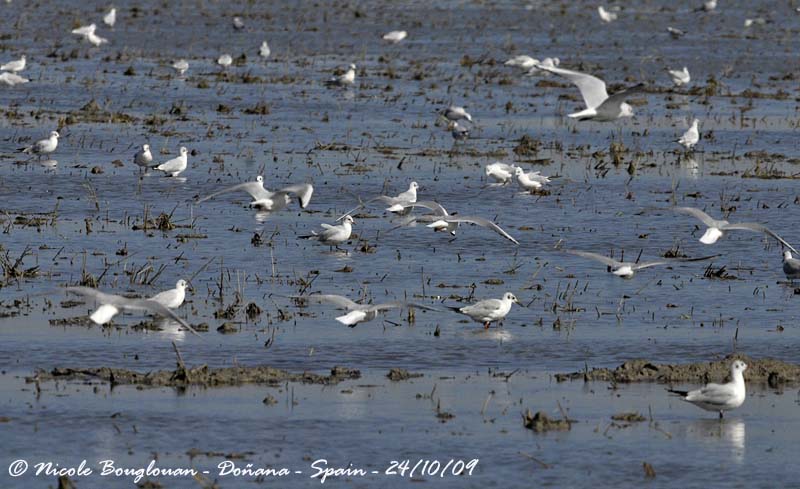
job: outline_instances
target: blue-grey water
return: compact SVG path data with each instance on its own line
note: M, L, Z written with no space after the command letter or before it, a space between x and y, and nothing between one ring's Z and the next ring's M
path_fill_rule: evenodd
M699 223L670 209L676 205L701 207L714 216L766 224L792 244L800 239L797 223L797 39L800 18L791 2L724 1L714 13L693 12L701 2L648 1L622 7L617 22L603 25L589 2L438 2L139 2L120 4L114 29L101 24L107 5L99 2L13 2L2 6L0 55L7 61L27 53L29 84L0 88L0 108L3 286L0 290L0 401L0 486L14 488L55 486L55 477L9 476L12 460L51 460L65 466L111 458L126 466L191 467L212 471L231 454L245 454L234 462L305 471L271 483L306 488L314 459L384 471L391 460L480 460L472 476L424 477L426 485L449 487L588 486L787 487L797 483L798 393L751 385L746 404L720 424L714 416L666 395L661 385L556 384L551 374L619 364L635 357L660 362L713 361L733 351L797 362L799 304L781 269L781 247L755 233L733 233L712 247L699 243ZM38 397L22 377L58 366L173 369L173 340L189 365L263 365L324 373L337 364L359 369L365 378L328 387L301 385L175 390L48 383ZM163 331L134 331L140 315L119 315L111 328L50 325L52 320L84 316L92 304L69 307L58 287L80 283L84 273L100 279L101 290L151 295L197 274L179 315L210 327L198 339L167 324ZM494 219L521 242L519 247L482 228L462 226L454 239L418 226L397 228L378 205L356 213L355 238L338 252L299 238L372 196L402 192L412 180L420 183L420 199L438 201L450 210ZM336 293L378 302L408 299L429 304L459 305L458 297L489 298L511 291L520 299L500 328L487 330L450 312L417 310L413 324L401 310L350 330L333 320L342 312L320 305L298 308L289 297L303 292ZM612 90L641 81L650 88L635 98L636 117L609 125L567 119L581 104L577 88L555 76L527 76L501 63L513 55L559 56L563 66L589 71L606 80ZM194 199L262 174L268 189L305 181L316 187L310 206L262 216L247 208L248 195L230 194L196 205ZM562 252L570 248L656 260L674 246L690 257L718 255L711 260L644 269L629 281L608 274L602 265ZM546 195L520 194L516 186L489 187L482 168L498 159L555 177ZM160 162L189 147L189 167L180 180L139 174L131 156L146 141ZM456 145L435 114L450 103L464 104L475 119L470 140ZM559 404L577 421L569 432L537 434L523 428L521 414L528 408L560 417ZM409 484L411 478L371 475L327 480L326 486L391 487ZM63 135L56 153L41 161L16 151L56 129ZM683 156L675 142L695 116L702 120L698 152ZM347 90L324 87L334 67L357 63L357 83ZM91 21L111 43L93 48L68 32ZM242 304L234 320L239 333L220 335L214 313L234 303ZM609 427L611 415L623 411L652 412L653 420L625 428ZM79 487L133 487L132 479L94 476L74 478ZM693 77L689 87L673 90L665 69L686 66ZM145 214L151 218L169 213L176 230L140 230ZM423 378L395 384L383 376L393 366L425 374ZM272 479L222 477L220 488L268 485ZM519 156L512 151L525 134L540 144L534 154ZM383 32L408 29L409 39L395 46L379 42ZM224 52L247 60L223 73L214 60ZM198 487L190 477L157 479L166 487ZM725 268L734 280L705 278L708 265ZM169 66L179 57L189 60L189 72L179 78ZM256 320L246 320L243 307L252 301L264 311ZM258 58L258 45L266 38L274 54L266 61ZM87 118L81 109L93 100L104 113ZM609 153L612 142L624 145L621 165ZM8 271L25 252L15 270L39 269L20 278ZM667 25L687 31L681 40L669 37ZM435 416L437 405L456 417L444 422ZM653 465L657 477L645 480L643 461ZM247 28L234 31L232 16L241 15ZM745 18L764 18L766 23L744 28ZM491 374L519 370L508 382ZM261 402L268 393L280 402L268 407ZM190 458L190 449L217 454Z

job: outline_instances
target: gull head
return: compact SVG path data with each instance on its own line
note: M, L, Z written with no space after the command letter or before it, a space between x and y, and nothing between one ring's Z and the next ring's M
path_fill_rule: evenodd
M417 182L413 181L412 181L409 187L409 190L414 189L412 190L417 190L419 187Z
M188 153L188 151L186 147L181 147L180 150L180 155L182 156L186 156Z
M259 183L263 183L263 177L262 175L258 175L256 178L256 182Z
M700 121L696 118L694 118L692 124L693 127L697 127Z
M792 255L791 251L787 250L783 252L784 261L787 261L791 259L792 259Z
M739 373L743 373L747 368L748 367L746 363L740 360L737 360L732 363L731 370L732 374L739 372Z
M352 64L349 65L349 69L355 71L357 69L355 64L350 63Z
M521 305L521 302L517 299L513 293L508 292L504 294L503 299L505 301L510 301L518 304Z
M181 279L176 284L176 289L181 290L181 291L186 290L186 289L188 286L187 282L185 280Z
M515 176L519 177L523 175L524 175L524 171L522 168L518 167L516 167L514 172L515 174Z
M704 244L714 244L721 236L722 238L723 232L719 229L715 228L711 227L713 228L708 228L704 234L699 241Z
M60 136L60 135L57 131L53 131L50 133L50 137L58 139Z
M349 215L347 215L343 218L343 222L352 224L354 223L354 219Z
M634 111L632 107L628 103L624 102L620 105L621 112L619 117L633 117L634 115Z
M143 144L142 148L143 152L148 152L150 151L150 147L149 144Z

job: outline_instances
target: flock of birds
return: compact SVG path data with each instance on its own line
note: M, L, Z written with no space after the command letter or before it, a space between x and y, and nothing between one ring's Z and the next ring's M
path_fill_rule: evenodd
M378 203L387 206L385 210L399 219L402 227L421 222L434 231L455 236L460 224L472 224L491 231L515 245L520 242L491 219L449 212L440 202L418 199L419 184L411 182L406 190L396 195L379 195L364 201L331 223L322 223L320 230L299 238L317 241L322 244L337 248L351 239L355 221L352 215L360 209ZM643 83L609 95L604 81L590 74L562 68L560 58L548 57L541 60L524 55L509 58L505 65L523 70L530 76L552 74L565 78L577 87L586 107L566 116L579 121L609 122L634 115L634 109L625 101L634 95L647 92ZM198 334L190 324L173 311L184 303L189 283L179 279L175 287L148 298L129 298L86 287L66 287L65 291L94 301L99 305L89 317L96 324L106 324L122 311L144 312L176 321L193 334ZM315 189L310 183L300 183L275 190L265 189L263 177L259 175L254 180L227 187L194 201L199 204L228 193L243 192L252 198L251 207L266 212L276 212L286 208L296 199L303 210L310 204ZM734 223L713 218L698 208L677 207L674 211L694 217L707 227L699 241L710 246L731 231L746 231L764 234L776 240L785 248L783 263L786 276L792 280L800 278L800 261L791 255L798 252L774 231L759 223ZM745 398L743 371L748 367L738 359L731 366L731 382L722 385L712 384L695 391L672 391L704 409L721 412L740 406ZM339 295L313 293L292 299L328 304L346 312L336 321L351 327L374 319L386 310L411 307L427 310L442 310L438 307L415 302L399 301L377 304L361 304ZM485 166L484 173L494 186L506 186L515 181L523 192L540 193L552 180L538 172L526 173L521 167L499 161ZM446 306L451 310L489 328L491 324L501 322L519 301L512 292L507 292L502 297L482 300L465 306ZM626 262L588 251L565 250L565 252L606 265L610 274L631 279L637 271L655 266L706 259L665 259L643 262ZM143 144L133 158L133 163L144 172L151 170L159 171L170 177L179 177L188 167L188 149L182 146L177 157L161 163L155 163L149 144ZM473 117L463 106L451 105L439 113L456 141L468 139ZM26 58L0 65L0 80L10 85L29 81L17 74L26 68ZM19 150L40 157L57 151L60 134L53 130L47 138ZM352 87L356 81L357 67L351 63L324 83L330 87ZM690 152L700 141L699 120L695 118L690 127L676 142ZM97 34L95 23L71 31L95 47L109 42ZM691 83L688 68L667 71L675 87ZM392 31L382 37L387 43L400 43L408 37L407 31ZM604 22L614 22L619 15L600 6L597 13ZM182 76L189 68L188 61L180 59L171 66ZM116 9L112 9L102 18L105 24L112 28L116 21ZM222 54L216 62L224 69L234 63L230 54ZM259 54L266 58L272 53L265 40L259 48ZM243 20L237 17L232 21L235 29L244 28ZM716 2L708 1L702 7L706 10L716 9ZM681 36L683 31L670 27L670 35Z

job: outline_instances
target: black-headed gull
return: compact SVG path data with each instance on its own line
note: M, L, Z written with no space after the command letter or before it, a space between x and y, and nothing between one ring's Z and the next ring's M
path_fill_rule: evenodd
M736 360L731 364L730 379L729 383L721 384L709 383L703 388L690 391L686 391L670 389L667 391L680 395L684 400L705 410L719 413L719 418L723 419L723 412L740 407L746 399L746 388L743 373L748 367L742 360Z
M396 207L409 208L421 207L432 211L432 214L417 216L407 222L415 221L428 222L427 227L431 228L436 232L445 231L454 236L460 224L465 223L477 225L493 231L515 244L519 245L519 242L499 226L495 223L485 218L472 216L450 215L446 209L438 203L433 201L420 201L415 203L399 204Z
M412 307L427 310L439 310L436 308L417 303L397 301L379 304L359 304L344 296L328 294L309 294L311 295L292 297L297 300L305 300L318 303L328 303L349 312L334 319L339 322L350 327L354 327L362 322L367 322L376 318L379 313L385 311L393 309L399 309Z
M163 163L152 167L153 168L168 174L173 177L177 177L181 173L188 167L188 151L186 147L181 147L179 156Z
M676 142L681 145L687 150L691 150L699 141L700 137L698 128L699 120L694 118L691 126Z
M500 299L487 299L468 306L456 307L447 306L449 309L469 317L475 321L483 324L485 329L489 329L491 322L498 322L504 319L510 311L512 304L515 303L520 304L519 300L512 293L508 292Z
M95 46L100 46L101 44L108 43L108 40L99 36L95 34L96 28L96 24L93 23L88 26L77 28L71 31L74 34L82 36L86 41Z
M511 182L515 175L516 166L503 163L498 161L494 163L490 164L485 167L485 175L488 177L493 179L497 184L505 185Z
M263 185L263 176L258 175L255 181L247 182L242 183L228 187L213 193L197 201L198 204L223 194L241 190L247 193L254 199L248 206L265 211L276 211L286 208L291 202L290 195L294 195L298 198L301 208L307 208L314 191L313 186L307 183L291 185L274 192L266 190Z
M579 256L597 261L606 265L610 268L610 272L614 275L624 278L632 278L636 271L646 268L660 265L669 264L670 262L665 260L657 261L636 263L632 262L621 262L605 256L596 253L573 250L566 250L566 252L574 255Z
M149 167L153 160L153 159L149 144L143 144L140 150L135 153L134 158L134 163L141 168L145 169Z
M687 84L691 81L691 77L689 73L688 69L685 65L681 70L677 70L667 69L668 74L669 74L672 81L675 86L682 86Z
M151 297L149 300L157 302L167 308L172 309L178 308L183 304L188 286L187 282L181 279L176 284L175 288L163 291Z
M324 83L328 86L350 86L354 84L356 73L356 69L357 69L355 64L350 64L346 70L342 74L334 75Z
M263 41L259 49L259 55L263 58L267 58L271 55L271 50L267 41L265 41L267 40Z
M345 215L342 219L340 224L334 225L324 223L320 225L323 229L320 233L312 231L312 235L300 236L301 239L317 240L321 243L337 247L341 244L346 242L350 239L352 232L352 226L355 220L349 215Z
M20 151L27 154L35 154L40 156L43 155L53 153L57 148L60 135L57 131L51 131L50 136L46 139L39 140L32 145L24 148L20 148Z
M707 229L699 241L704 244L714 244L729 231L738 230L742 230L762 233L770 236L795 253L798 253L789 243L772 231L763 225L756 223L730 223L726 220L718 220L714 219L700 209L689 207L675 207L675 211L693 216L705 224Z
M116 20L116 8L112 7L108 13L103 17L103 22L110 27L114 27Z
M0 70L16 73L25 69L26 65L26 56L24 55L19 58L21 59L11 61L4 64L0 66Z
M399 30L397 31L392 31L385 34L382 37L383 40L388 42L395 43L399 43L407 37L407 31L403 30Z
M473 121L472 116L466 111L464 107L452 105L447 108L443 110L442 114L446 119L450 121L467 120L471 123Z
M541 189L545 184L550 182L549 177L542 175L537 171L526 174L522 168L516 166L515 173L519 186L526 191L533 192Z
M351 215L355 212L363 208L367 205L374 202L382 202L390 206L386 211L400 213L405 209L401 206L404 204L413 203L417 201L417 191L419 187L416 181L411 181L407 190L395 196L380 195L370 199L365 202L361 202L358 206L350 210L338 218L337 221L341 220L347 215Z
M131 299L121 296L101 292L93 288L76 286L78 287L67 287L64 291L92 299L101 305L90 315L90 319L98 325L102 325L108 322L117 314L123 310L134 311L141 311L146 312L176 321L196 335L198 334L189 324L164 305L152 299Z
M468 139L470 135L470 131L468 127L461 125L455 121L451 121L449 124L449 129L451 130L451 134L452 138L456 141L464 141Z
M632 95L643 90L644 84L637 85L609 96L606 90L606 85L604 81L591 75L561 68L545 66L540 64L538 68L563 76L568 79L579 88L587 108L581 111L567 115L568 117L580 120L591 120L603 122L612 121L624 117L632 117L634 113L633 108L624 101Z

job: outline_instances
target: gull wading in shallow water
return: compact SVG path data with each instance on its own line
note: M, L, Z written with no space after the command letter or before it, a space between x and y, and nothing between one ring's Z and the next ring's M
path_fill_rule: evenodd
M263 58L267 58L271 55L271 50L266 40L264 41L263 41L259 49L259 55Z
M683 67L683 70L673 70L667 69L668 73L676 87L688 84L691 80L691 78L687 67Z
M347 69L343 74L338 75L334 75L328 80L324 83L328 86L351 86L354 84L356 73L356 64L350 64Z
M336 247L339 245L348 241L352 233L352 226L355 220L349 215L345 215L339 225L333 225L325 223L321 224L323 230L319 233L312 231L312 235L300 236L301 239L307 239L319 241L321 243Z
M141 149L134 155L134 163L142 169L148 168L152 162L153 159L149 144L143 144Z
M57 148L60 135L57 131L51 131L50 136L46 139L40 140L30 146L18 149L23 153L30 154L43 155L53 153Z
M179 308L183 303L185 299L185 293L188 286L187 282L184 280L179 280L176 284L175 288L164 291L152 296L149 300L154 301L169 309Z
M470 216L450 215L445 208L436 202L432 201L421 201L414 203L402 204L401 206L405 208L422 207L431 210L433 214L414 216L411 221L431 222L426 226L432 228L435 232L446 231L455 237L456 231L461 223L465 223L474 224L492 230L504 238L518 245L520 243L495 223L489 220L479 217Z
M756 223L730 223L726 220L716 220L711 217L700 209L689 207L677 207L673 210L677 212L693 216L705 224L707 229L699 241L704 244L710 245L715 243L729 231L738 230L742 230L762 233L770 236L795 253L798 253L789 243L763 225Z
M537 171L526 174L522 168L518 167L515 170L515 175L520 187L525 190L531 192L541 189L545 184L550 182L550 178L542 175Z
M231 55L229 54L222 54L217 60L217 64L221 66L224 69L232 65L233 60Z
M172 68L178 71L178 75L182 75L188 70L189 66L188 62L184 59L181 59L172 64Z
M699 121L696 117L693 121L691 126L676 142L684 147L688 151L692 150L695 145L699 142L700 138L698 127Z
M168 174L173 177L176 177L186 169L188 165L188 151L186 147L181 147L179 156L164 163L150 167Z
M720 384L710 383L700 389L689 391L685 391L669 389L667 391L680 395L684 400L697 406L705 410L719 413L719 418L722 419L724 411L731 410L740 407L744 402L746 398L746 388L743 373L748 367L742 360L735 360L731 366L731 380L725 384Z
M263 176L258 175L255 181L242 183L228 187L213 193L201 199L197 200L198 204L223 194L236 191L241 190L247 193L254 199L248 206L265 211L276 211L286 208L291 202L290 195L294 195L298 198L301 208L306 208L309 203L314 191L313 185L307 184L301 184L291 185L274 192L264 189L263 184Z
M124 310L146 312L176 321L196 335L198 334L187 322L178 316L162 303L152 299L132 299L112 294L104 293L92 288L86 287L66 287L65 292L80 295L93 300L101 305L92 313L90 317L92 321L99 325L107 324L115 315Z
M489 329L491 322L498 322L505 318L509 312L513 303L521 304L514 294L508 292L500 299L491 299L483 300L471 305L462 307L457 307L447 306L449 309L469 317L475 321L483 324L485 329Z
M470 135L470 130L465 126L460 125L459 122L451 121L449 125L449 129L451 130L451 135L455 141L464 141L468 139Z
M347 310L349 313L335 318L339 322L350 327L354 327L361 322L367 322L376 318L379 313L393 309L410 308L412 307L427 310L438 311L439 309L421 304L410 302L405 302L399 301L380 304L359 304L344 296L324 294L312 294L305 296L292 297L297 300L306 300L318 303L327 303L335 305L339 309Z
M556 67L551 67L540 64L537 68L557 74L568 79L578 87L583 98L587 108L576 113L568 114L568 117L580 120L592 120L602 122L612 121L625 117L632 117L634 113L633 108L624 101L634 94L643 91L644 84L637 85L609 96L606 90L606 85L604 81L591 75L579 72Z

